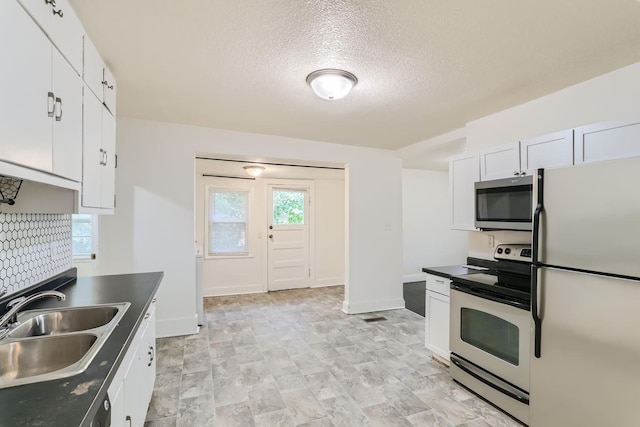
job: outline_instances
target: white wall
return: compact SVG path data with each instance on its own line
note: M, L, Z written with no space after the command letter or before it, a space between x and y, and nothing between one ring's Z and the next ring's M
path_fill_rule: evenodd
M326 178L345 175L342 171L281 166L277 168L268 165L264 177L251 180L203 176L203 174L216 175L240 176L245 173L237 163L235 170L225 166L224 162L200 159L196 160L196 245L203 254L205 247L205 216L206 190L207 186L250 190L250 203L248 239L250 257L239 257L205 258L203 262L203 280L204 296L211 296L263 292L267 290L266 264L267 204L265 188L266 182L273 183L283 180L274 178L278 176L287 177L286 182L291 179L304 178L305 182L313 183L311 206L314 222L310 266L312 271L310 283L311 287L345 284L344 260L345 256L345 240L344 179L328 179Z
M101 218L101 273L164 271L165 276L158 294L158 335L164 336L192 333L196 331L194 246L195 224L195 153L206 153L340 163L346 165L345 186L346 210L346 283L343 310L348 313L366 312L403 307L402 290L402 264L401 161L394 152L264 135L228 131L118 117L117 133L119 162L116 174L117 201L116 216Z
M492 146L510 143L526 138L540 136L557 131L609 120L631 118L640 118L640 63L631 65L534 100L466 124L467 147L469 151L475 151Z
M468 239L466 231L450 230L450 209L448 177L448 172L407 169L402 170L403 218L403 278L404 282L425 280L425 274L420 270L424 267L442 266L466 263L466 259L468 248Z

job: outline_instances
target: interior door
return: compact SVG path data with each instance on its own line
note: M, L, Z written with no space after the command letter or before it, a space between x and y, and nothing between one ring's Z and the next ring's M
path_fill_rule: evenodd
M309 185L287 185L269 184L268 192L268 290L278 290L308 287L310 279L310 244Z

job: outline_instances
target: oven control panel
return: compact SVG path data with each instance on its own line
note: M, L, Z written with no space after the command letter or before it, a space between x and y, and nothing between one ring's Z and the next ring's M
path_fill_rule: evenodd
M528 262L532 262L532 256L531 245L523 244L501 244L496 247L494 254L494 259L502 259L515 261Z

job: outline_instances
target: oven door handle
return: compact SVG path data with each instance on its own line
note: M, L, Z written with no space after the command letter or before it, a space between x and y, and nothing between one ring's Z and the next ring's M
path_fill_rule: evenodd
M471 295L480 298L511 306L517 308L528 311L530 310L529 304L513 299L503 296L496 295L492 293L484 292L468 287L464 285L459 285L455 283L450 284L450 289Z
M453 352L450 356L450 361L460 369L477 380L494 389L520 402L529 405L529 394L503 380L499 379L493 375L474 365L458 357Z

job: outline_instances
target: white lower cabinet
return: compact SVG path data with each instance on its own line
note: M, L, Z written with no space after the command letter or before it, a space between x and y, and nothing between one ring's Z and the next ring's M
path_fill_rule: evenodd
M425 309L425 347L433 352L438 359L448 364L450 359L449 354L449 324L450 320L449 311L450 302L449 291L451 280L433 275L427 274Z
M111 404L111 427L134 427L143 426L155 383L156 369L156 349L155 338L156 334L155 321L155 297L153 302L150 306L126 354L120 367L108 389L108 393Z

